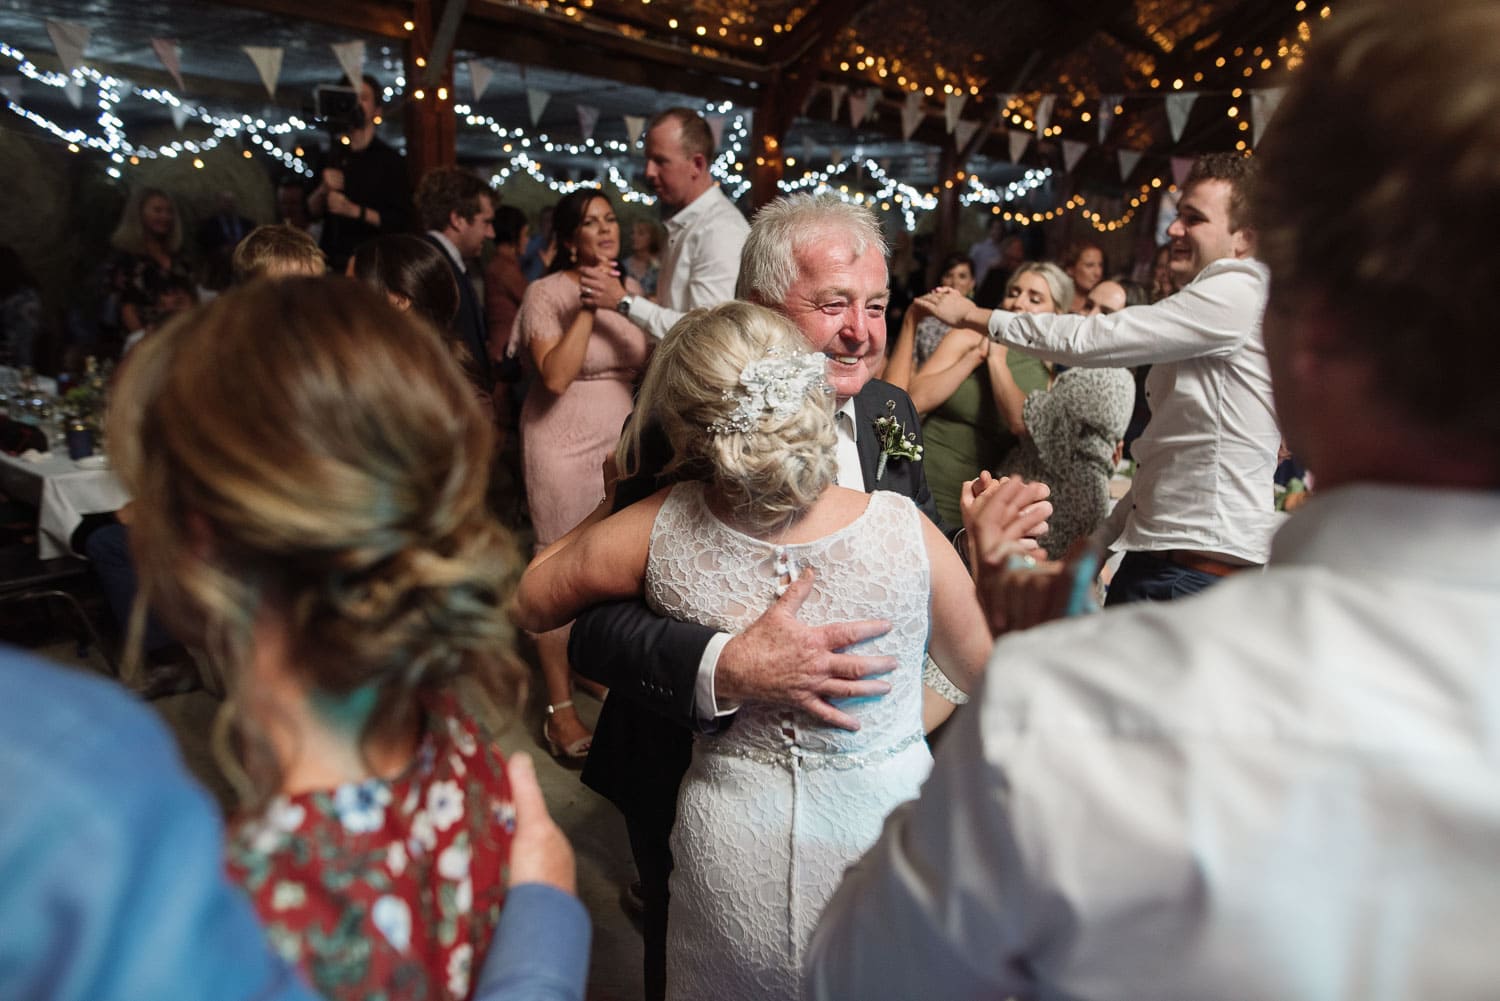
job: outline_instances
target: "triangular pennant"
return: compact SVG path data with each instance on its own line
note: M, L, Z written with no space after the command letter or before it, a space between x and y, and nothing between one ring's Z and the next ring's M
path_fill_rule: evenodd
M903 142L909 139L925 116L925 112L923 108L923 94L919 91L912 91L907 93L901 114L901 123Z
M1120 149L1117 154L1122 182L1127 181L1143 156L1142 151L1127 149Z
M83 90L81 85L72 75L68 76L64 85L64 91L70 104L76 109L81 109L83 98Z
M69 73L83 66L83 54L89 42L91 31L86 25L49 19L45 23L46 29L52 41L65 73Z
M832 101L830 112L830 119L836 122L839 117L839 112L845 95L848 89L847 85L841 84L829 85Z
M22 96L22 78L18 75L0 76L0 94L10 101L19 103Z
M633 146L638 140L644 128L646 120L644 116L624 115L623 119L627 135L628 143Z
M262 81L270 96L274 99L276 86L279 79L283 56L283 48L277 47L242 46L242 49L254 64Z
M1194 159L1190 157L1171 157L1171 169L1174 182L1180 188L1183 184L1194 163Z
M1266 126L1274 115L1285 92L1285 88L1270 88L1270 89L1251 91L1252 109L1252 143L1258 145Z
M722 114L712 114L705 116L705 120L711 132L716 150L721 147L723 133L726 120L726 116Z
M848 98L849 114L851 126L857 127L864 121L868 110L869 92L867 88L859 88L851 91Z
M1061 143L1065 173L1071 173L1088 148L1088 144L1082 141L1069 139L1063 139Z
M967 95L961 92L948 95L945 100L945 128L948 133L953 133L959 120L964 105L967 99Z
M478 102L482 97L493 77L494 71L490 69L483 63L477 60L471 60L467 63L473 95L473 101Z
M1019 163L1021 158L1030 142L1032 137L1031 133L1023 129L1009 129L1008 136L1010 158L1013 163Z
M1099 105L1098 122L1098 132L1099 142L1103 143L1115 117L1115 109L1121 101L1121 95L1106 94L1101 97Z
M582 138L586 141L592 138L600 113L597 107L582 104L578 104L576 108L580 131Z
M961 151L967 149L969 143L981 123L976 120L962 120L957 123L954 132L956 148Z
M185 85L181 74L180 61L181 48L176 39L152 38L151 44L159 60L176 82L179 91L185 90Z
M175 128L180 132L189 116L189 110L186 105L180 103L171 105L170 106L171 115Z
M830 161L833 166L841 165L844 159L844 154L842 150L838 148L833 148L830 153Z
M346 77L356 89L363 75L366 52L364 40L356 40L339 43L331 43L330 47Z
M996 122L1000 127L1004 127L1011 112L1009 106L1015 95L1011 93L1003 93L996 96Z
M1199 96L1197 92L1179 92L1167 95L1165 99L1165 109L1173 142L1179 141L1189 118L1193 106Z
M799 112L800 117L806 117L808 109L813 99L816 95L818 87L813 86L809 86L803 96Z
M551 96L549 92L533 88L527 88L526 93L530 117L533 126L538 123L544 109L549 101Z
M1050 94L1043 96L1038 103L1034 117L1037 134L1040 136L1045 135L1046 131L1049 126L1056 100L1056 95Z

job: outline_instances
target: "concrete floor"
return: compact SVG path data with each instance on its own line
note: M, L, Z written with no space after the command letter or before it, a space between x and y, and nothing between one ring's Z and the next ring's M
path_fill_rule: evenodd
M642 948L641 934L619 906L620 889L635 877L622 818L608 802L581 784L577 768L565 768L549 755L541 738L540 706L533 703L523 720L516 720L497 737L505 752L524 751L532 756L551 813L572 840L577 860L579 896L593 918L593 939L588 994L589 1001L639 1001L643 996L641 976ZM203 691L156 700L153 705L178 737L188 767L226 804L232 797L215 764L210 749L211 723L220 703ZM34 652L56 662L98 670L102 662L96 652L82 657L71 641L29 644ZM580 690L574 697L581 717L592 727L601 703ZM539 676L532 687L540 688Z

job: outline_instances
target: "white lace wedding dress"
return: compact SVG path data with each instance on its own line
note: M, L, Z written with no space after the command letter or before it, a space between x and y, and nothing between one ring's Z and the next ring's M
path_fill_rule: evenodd
M645 587L648 604L665 615L738 633L776 599L778 583L807 566L817 570L816 584L798 617L809 625L879 618L894 623L890 633L854 648L859 652L895 656L888 695L839 703L862 723L857 733L829 727L802 713L751 704L743 706L725 733L695 738L693 757L681 789L671 845L674 857L668 930L667 998L763 1001L798 998L802 954L819 916L847 867L875 842L885 817L897 805L916 796L931 763L921 728L921 675L929 621L929 570L918 509L905 497L888 492L873 493L867 509L855 522L814 542L781 547L726 527L708 510L700 483L675 486L653 524Z

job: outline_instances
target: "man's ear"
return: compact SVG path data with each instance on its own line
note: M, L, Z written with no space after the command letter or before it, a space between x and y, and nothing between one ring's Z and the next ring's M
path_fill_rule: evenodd
M701 153L693 153L692 160L695 171L700 174L708 173L709 167L709 160Z
M455 210L450 212L450 215L447 228L452 231L457 232L461 230L471 219L467 218L461 213Z
M1253 227L1245 226L1231 233L1233 254L1237 258L1254 257L1257 248L1258 238L1257 232Z

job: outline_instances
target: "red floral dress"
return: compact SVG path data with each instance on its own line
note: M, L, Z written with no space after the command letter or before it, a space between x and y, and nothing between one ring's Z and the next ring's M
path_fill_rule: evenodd
M416 760L403 775L392 781L372 779L326 791L275 797L260 815L237 819L229 829L228 870L250 895L274 946L288 961L299 966L320 995L342 1001L393 999L460 1001L470 995L471 973L481 966L500 915L515 819L502 757L477 724L450 699L434 702Z

